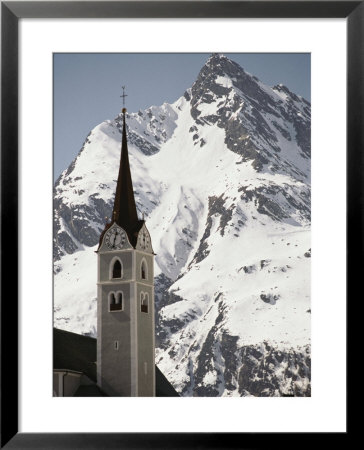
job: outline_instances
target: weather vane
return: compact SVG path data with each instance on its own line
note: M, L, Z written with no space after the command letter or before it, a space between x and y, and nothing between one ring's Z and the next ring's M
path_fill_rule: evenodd
M123 98L123 107L125 107L125 96L126 98L127 94L125 94L125 86L122 86L123 92L123 94L119 97Z

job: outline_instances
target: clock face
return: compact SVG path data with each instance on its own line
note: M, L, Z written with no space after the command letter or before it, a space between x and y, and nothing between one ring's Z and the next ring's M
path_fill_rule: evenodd
M115 227L107 232L105 238L105 242L108 248L113 250L120 249L121 249L126 241L126 235L124 231Z
M148 233L144 230L143 230L140 241L141 248L144 250L148 250L150 247L150 239Z

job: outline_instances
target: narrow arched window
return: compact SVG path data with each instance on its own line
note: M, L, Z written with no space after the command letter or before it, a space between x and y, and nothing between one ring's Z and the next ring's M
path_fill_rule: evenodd
M141 307L141 312L146 313L148 313L149 300L149 296L148 293L141 293L140 297Z
M116 295L116 305L120 305L119 306L121 310L123 306L123 294L122 292L118 292Z
M116 260L113 266L112 277L113 278L121 278L122 276L122 268L121 264L119 260Z
M109 311L119 311L123 309L123 293L121 292L117 292L116 294L112 292L112 293L109 294Z
M113 307L116 303L115 293L113 292L112 291L109 295L109 303L110 309L111 311Z
M145 260L143 260L141 264L141 278L146 280L147 278L147 266Z

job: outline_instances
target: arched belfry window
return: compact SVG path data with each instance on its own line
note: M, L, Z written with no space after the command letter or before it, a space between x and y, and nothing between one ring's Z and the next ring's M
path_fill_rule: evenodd
M112 273L112 278L122 278L122 265L119 259L116 259L114 263L113 262Z
M119 305L120 305L120 309L122 309L123 301L123 293L121 292L117 292L116 295L116 304Z
M143 293L143 291L140 295L140 302L141 312L146 313L148 313L149 301L149 294L147 293Z
M147 265L145 260L143 258L141 265L141 279L146 280L147 280L148 276L147 271Z
M109 295L109 311L121 311L123 308L123 293L121 292L116 292L118 293L111 292Z

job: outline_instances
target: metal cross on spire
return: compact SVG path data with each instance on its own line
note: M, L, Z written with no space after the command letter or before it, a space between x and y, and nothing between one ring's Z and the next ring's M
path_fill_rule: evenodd
M123 94L119 97L123 98L123 107L125 107L125 97L129 95L125 94L125 86L122 86L123 92Z

